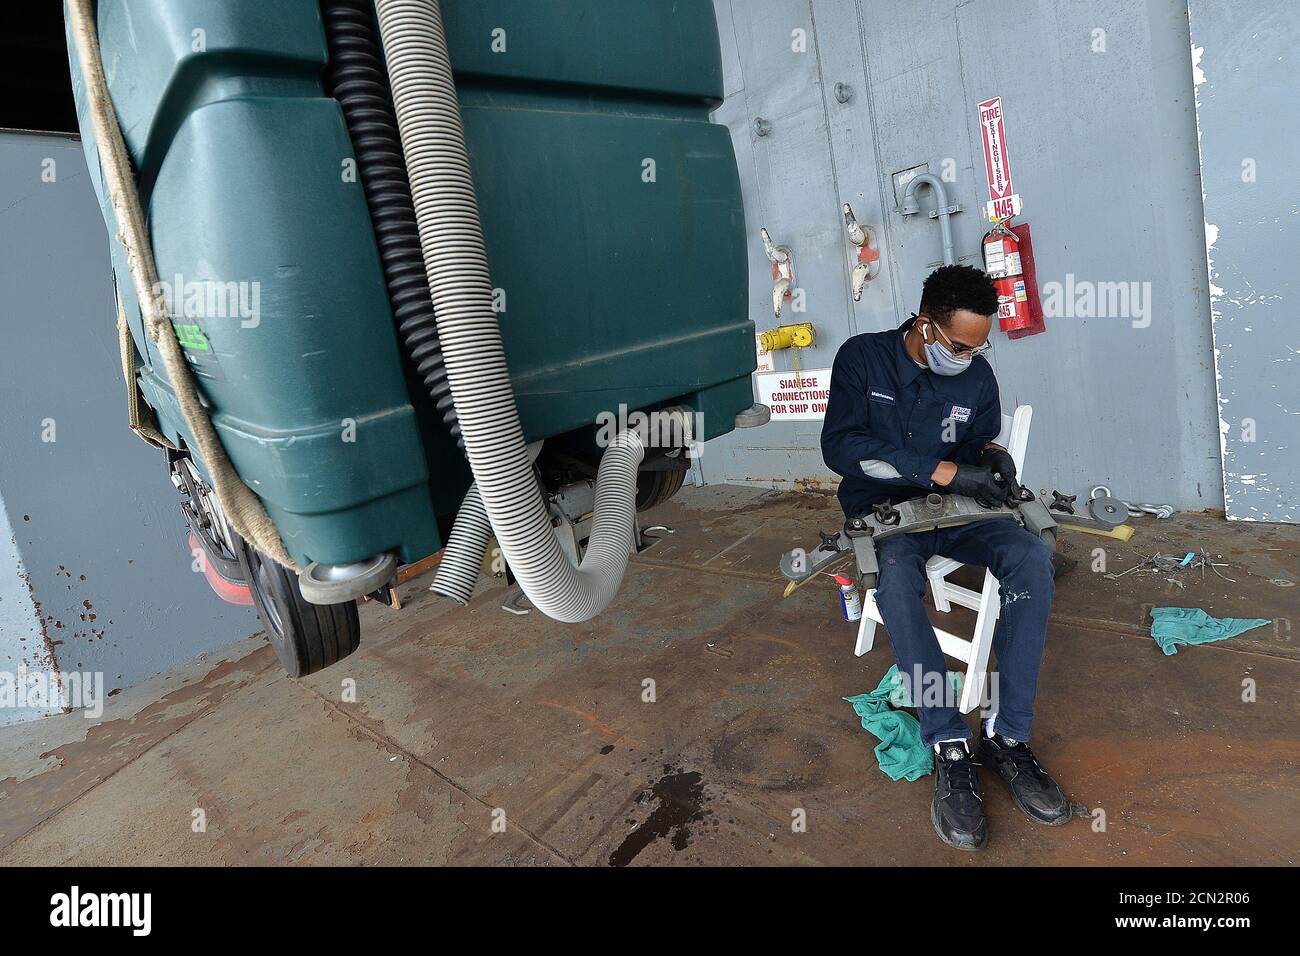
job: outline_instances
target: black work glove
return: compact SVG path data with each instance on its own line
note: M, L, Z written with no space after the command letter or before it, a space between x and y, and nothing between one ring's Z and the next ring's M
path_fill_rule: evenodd
M993 509L1007 499L1008 489L995 479L992 472L986 467L964 464L956 464L956 473L949 483L943 487L945 492L969 496L982 506Z
M1011 456L1006 450L999 447L988 447L981 452L980 464L999 477L1009 490L1015 490L1018 484L1016 466Z

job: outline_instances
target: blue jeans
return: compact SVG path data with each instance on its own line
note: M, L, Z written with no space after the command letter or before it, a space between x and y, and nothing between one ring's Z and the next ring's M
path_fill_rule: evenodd
M1000 583L1001 609L992 647L997 660L996 679L990 674L991 712L996 712L994 731L1020 741L1029 739L1036 688L1054 587L1050 547L1012 520L991 520L921 533L895 535L877 543L879 578L875 598L897 659L918 710L923 740L928 746L945 739L966 739L972 736L950 695L924 694L925 687L946 688L946 662L922 602L926 587L925 562L936 554L962 562L989 568ZM915 687L917 676L925 683Z

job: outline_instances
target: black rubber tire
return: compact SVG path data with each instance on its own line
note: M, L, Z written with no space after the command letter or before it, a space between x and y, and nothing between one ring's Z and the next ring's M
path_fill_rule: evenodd
M637 477L637 492L636 511L641 512L667 501L675 495L683 486L687 469L641 471Z
M356 651L361 640L357 602L350 601L332 605L316 605L308 602L301 596L296 575L244 544L240 549L240 562L251 591L258 617L284 671L292 678L303 677L336 663Z

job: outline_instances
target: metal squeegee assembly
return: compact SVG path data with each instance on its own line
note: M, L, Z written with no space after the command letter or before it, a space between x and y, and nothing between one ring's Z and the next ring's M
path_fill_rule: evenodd
M991 508L983 506L968 496L932 494L896 504L886 502L876 506L873 511L848 518L840 532L822 532L820 545L810 551L796 548L782 555L779 565L783 576L796 586L853 552L860 575L866 587L874 587L878 573L874 542L899 534L914 533L990 520L1014 520L1055 548L1057 523L1048 509L1032 492L1022 487L1010 503Z

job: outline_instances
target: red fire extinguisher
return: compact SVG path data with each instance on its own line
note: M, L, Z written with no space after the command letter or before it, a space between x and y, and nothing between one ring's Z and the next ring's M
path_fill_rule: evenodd
M1027 328L1031 323L1030 312L1017 236L1000 220L995 220L993 227L984 237L983 248L985 270L994 281L998 298L998 319L1001 330L1007 332Z

